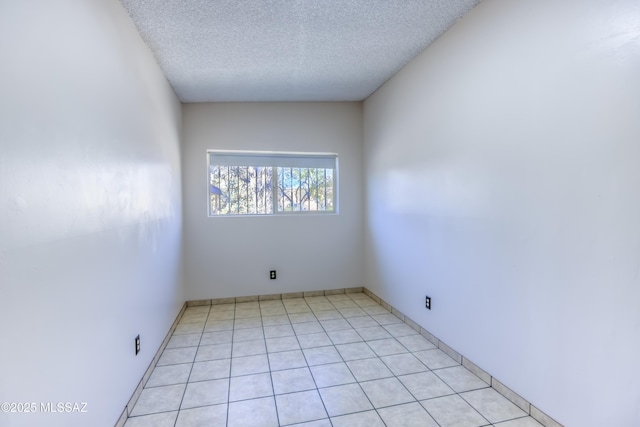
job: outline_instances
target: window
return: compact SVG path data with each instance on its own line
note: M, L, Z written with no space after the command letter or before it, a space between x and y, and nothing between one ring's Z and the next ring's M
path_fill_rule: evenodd
M336 205L337 175L337 155L324 153L240 152L236 151L208 151L209 173L209 216L249 215L297 214L306 213L337 213Z

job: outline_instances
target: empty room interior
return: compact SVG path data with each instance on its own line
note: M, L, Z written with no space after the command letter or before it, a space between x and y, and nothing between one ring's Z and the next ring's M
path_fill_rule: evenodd
M636 427L640 425L640 4L637 0L274 1L8 0L0 2L0 399L0 426L243 426Z

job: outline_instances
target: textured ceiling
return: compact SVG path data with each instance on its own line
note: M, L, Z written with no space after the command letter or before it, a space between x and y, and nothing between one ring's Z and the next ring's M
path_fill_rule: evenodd
M179 98L184 102L255 101L362 101L450 27L480 0L166 0L121 0L153 53Z

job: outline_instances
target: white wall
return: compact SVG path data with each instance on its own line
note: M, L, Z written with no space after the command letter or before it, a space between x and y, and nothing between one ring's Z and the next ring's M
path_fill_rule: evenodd
M640 44L640 3L632 0L486 0L366 101L364 106L366 207L366 286L566 426L640 426L640 309ZM424 295L432 296L433 309L428 313L423 305Z
M185 230L185 291L187 300L257 295L363 286L362 165L362 103L223 103L218 104L184 104L183 109L184 144L183 153L183 179ZM207 218L208 182L206 149L225 149L271 151L334 152L339 154L339 215L319 215ZM267 274L272 269L277 269L278 279L270 281Z
M184 301L181 279L181 181L179 149L181 106L119 1L42 0L0 2L0 247L0 402L35 402L64 402L87 402L87 414L22 414L0 413L2 427L33 426L113 426L141 378ZM134 337L141 334L143 352L134 356Z

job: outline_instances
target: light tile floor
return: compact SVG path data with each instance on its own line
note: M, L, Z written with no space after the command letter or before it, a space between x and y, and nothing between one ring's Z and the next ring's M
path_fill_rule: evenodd
M283 426L334 427L382 426L469 427L489 426L504 427L541 427L537 422L469 371L363 293L191 307L187 308L125 425L129 427L176 427L195 426L260 427Z

